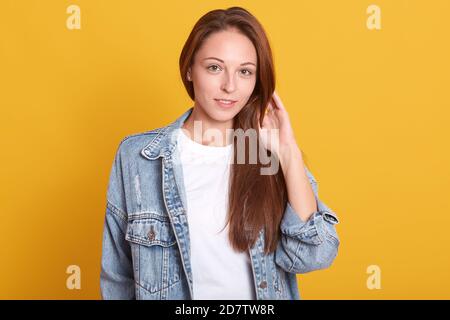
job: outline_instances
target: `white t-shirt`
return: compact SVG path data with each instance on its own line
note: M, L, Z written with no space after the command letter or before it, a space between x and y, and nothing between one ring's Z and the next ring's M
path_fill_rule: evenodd
M204 299L212 300L221 299L254 300L255 296L253 274L248 252L235 252L230 244L228 235L229 225L225 228L228 200L228 188L230 167L232 152L232 144L223 147L207 146L196 142L186 135L183 131L179 130L177 145L179 149L187 201L187 215L189 228L191 255L191 261L193 277L193 292L195 300Z

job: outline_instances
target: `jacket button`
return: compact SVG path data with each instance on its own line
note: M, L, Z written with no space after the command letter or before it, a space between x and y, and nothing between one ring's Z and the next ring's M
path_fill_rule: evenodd
M147 235L149 240L153 241L155 238L155 233L153 229L154 228L151 228Z
M261 283L260 281L259 287L263 289L267 287L267 282L266 281L262 281Z

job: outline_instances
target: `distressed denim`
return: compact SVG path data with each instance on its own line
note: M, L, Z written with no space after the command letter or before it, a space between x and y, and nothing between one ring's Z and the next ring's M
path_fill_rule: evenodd
M186 198L175 133L192 112L191 107L174 122L164 127L141 133L127 136L121 142L116 152L109 178L103 234L100 282L102 299L129 299L168 300L193 299L193 281L190 256L189 234L186 207ZM306 221L302 221L288 202L280 226L281 238L274 253L264 254L264 230L260 231L258 239L249 251L257 300L273 299L294 300L300 299L296 275L327 268L331 265L337 254L340 242L334 225L339 222L335 213L318 198L318 187L317 182L309 170L305 168L317 202L317 211Z

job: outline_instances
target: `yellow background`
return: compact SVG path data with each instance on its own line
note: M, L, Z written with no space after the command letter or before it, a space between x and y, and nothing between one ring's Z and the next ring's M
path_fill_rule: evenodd
M1 109L0 298L81 299L98 299L102 232L106 200L106 188L115 151L122 137L168 124L193 104L186 93L179 77L178 58L183 45L195 22L209 10L239 5L249 9L264 25L273 48L277 79L276 89L289 112L299 145L307 156L307 162L319 183L319 196L339 215L341 222L337 227L341 240L338 256L330 269L298 276L301 296L305 299L441 299L450 299L450 207L449 202L450 174L449 129L450 27L450 1L184 1L62 1L1 1L0 8L0 102ZM73 264L81 267L81 290L66 289L66 267ZM372 3L381 7L381 30L368 30L366 8ZM66 8L73 3L81 7L81 30L68 30ZM366 285L368 265L378 265L381 269L381 290L369 290Z

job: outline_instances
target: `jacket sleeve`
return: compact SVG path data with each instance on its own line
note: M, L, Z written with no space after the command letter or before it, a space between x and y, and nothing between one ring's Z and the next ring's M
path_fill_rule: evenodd
M134 279L130 244L125 238L127 223L127 218L125 200L125 192L122 173L121 150L120 145L115 156L110 175L107 194L106 212L104 221L100 279L100 286L102 299L135 299Z
M314 212L307 221L302 221L288 201L280 226L281 232L281 238L275 252L275 261L285 272L300 274L330 267L337 254L340 241L336 231L335 226L339 221L335 213L320 200L318 196L318 186L316 180L309 170L305 167L306 172L312 187L316 201L318 211Z

